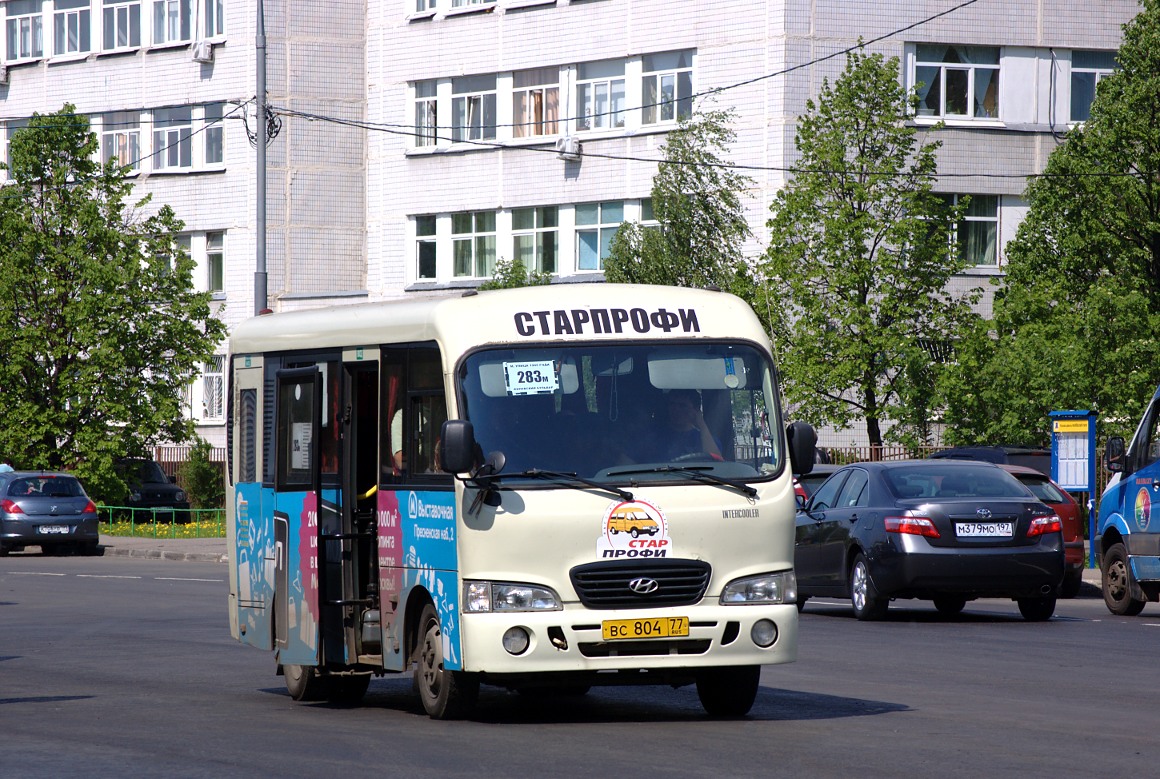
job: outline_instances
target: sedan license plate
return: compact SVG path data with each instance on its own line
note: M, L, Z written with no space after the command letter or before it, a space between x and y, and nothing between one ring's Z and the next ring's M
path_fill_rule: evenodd
M960 522L955 525L957 537L983 538L987 537L1002 538L1011 538L1013 534L1013 522L1005 522L978 523L970 522Z
M67 534L69 531L69 527L61 525L44 525L39 527L39 532L42 534Z
M607 620L602 622L602 633L604 640L617 640L680 637L689 635L689 621L687 617L658 617L645 619Z

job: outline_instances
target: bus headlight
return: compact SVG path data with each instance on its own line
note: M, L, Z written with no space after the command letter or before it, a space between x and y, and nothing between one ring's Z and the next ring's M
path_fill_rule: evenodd
M558 596L549 588L526 584L483 581L466 581L464 587L464 603L467 612L510 612L553 611L562 609Z
M784 604L795 603L797 599L796 578L794 572L791 570L734 580L724 587L720 600L721 605Z

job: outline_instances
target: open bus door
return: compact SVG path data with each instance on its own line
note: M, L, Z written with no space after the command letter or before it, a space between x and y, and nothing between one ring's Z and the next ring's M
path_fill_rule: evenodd
M279 665L316 666L320 664L320 598L319 513L321 505L320 437L322 413L322 375L316 366L279 371L276 375L276 390L274 530L275 558L275 604L274 627L275 644Z

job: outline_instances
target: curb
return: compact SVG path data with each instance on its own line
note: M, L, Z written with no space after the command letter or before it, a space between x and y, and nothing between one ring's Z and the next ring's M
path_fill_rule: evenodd
M156 559L182 561L214 562L223 564L227 562L227 556L223 554L198 552L178 552L170 550L148 549L137 549L102 546L103 554L107 556L122 556L147 559Z

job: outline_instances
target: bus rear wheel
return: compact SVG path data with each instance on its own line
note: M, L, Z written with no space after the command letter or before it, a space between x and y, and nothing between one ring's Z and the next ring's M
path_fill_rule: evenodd
M313 702L325 700L329 698L331 691L330 679L319 674L317 668L310 666L284 664L282 668L287 689L293 700L301 702Z
M746 715L752 707L759 687L760 666L712 667L698 672L696 678L696 689L702 706L709 715L716 717L738 717Z
M455 719L465 717L474 707L479 693L479 681L475 676L463 672L447 670L444 666L441 627L438 614L433 604L426 604L422 612L419 625L417 656L417 665L414 675L414 684L426 713L433 719Z

